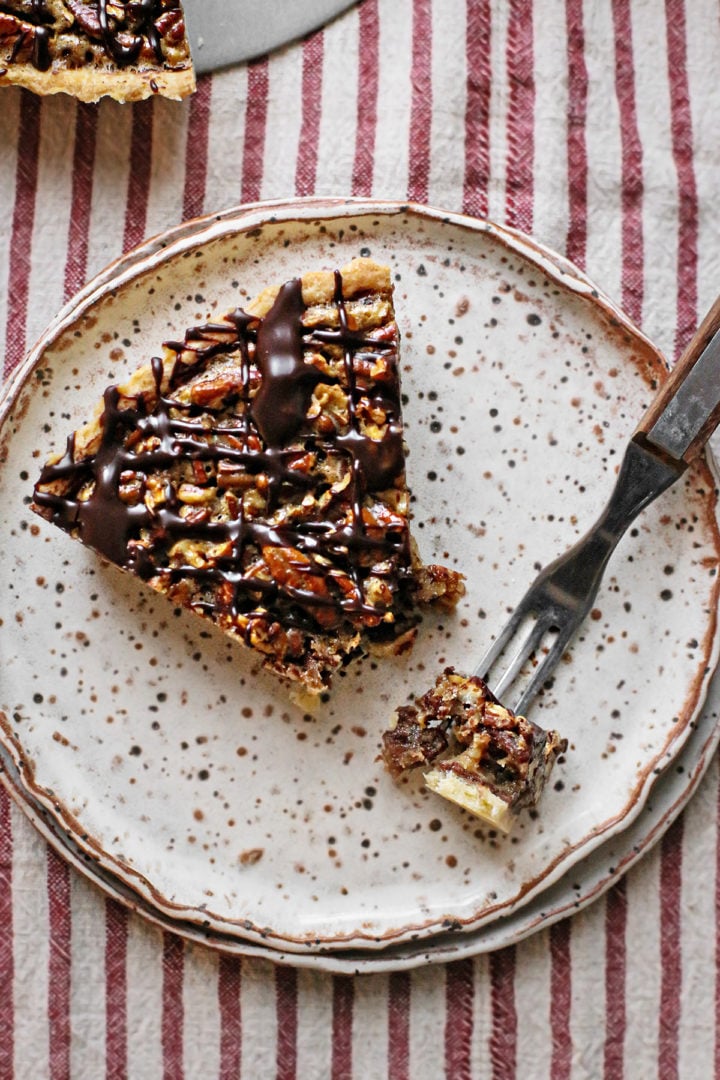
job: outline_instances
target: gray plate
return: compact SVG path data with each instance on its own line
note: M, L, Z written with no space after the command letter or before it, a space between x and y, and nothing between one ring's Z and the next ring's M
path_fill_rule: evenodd
M294 0L184 0L187 26L196 71L201 74L260 56L284 44L315 30L351 5L347 0L303 0L302 4Z

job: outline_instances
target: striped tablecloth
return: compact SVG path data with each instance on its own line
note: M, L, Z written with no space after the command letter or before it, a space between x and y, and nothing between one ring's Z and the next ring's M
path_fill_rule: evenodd
M80 106L67 99L42 100L14 89L0 91L0 349L6 377L63 301L103 265L150 234L190 217L250 200L315 194L352 194L416 200L495 219L524 229L577 261L673 358L720 287L720 13L716 0L364 0L322 32L258 62L203 79L191 102ZM711 1077L720 1071L718 1040L719 774L714 761L698 793L658 846L598 903L512 948L446 965L354 979L223 957L147 925L65 867L0 788L0 1077L37 1078L357 1078L580 1078Z

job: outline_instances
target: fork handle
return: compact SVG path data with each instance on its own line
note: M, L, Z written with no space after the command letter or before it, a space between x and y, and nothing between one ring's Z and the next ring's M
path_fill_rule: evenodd
M679 463L688 464L696 457L720 421L720 297L710 309L642 419L633 437L644 439Z

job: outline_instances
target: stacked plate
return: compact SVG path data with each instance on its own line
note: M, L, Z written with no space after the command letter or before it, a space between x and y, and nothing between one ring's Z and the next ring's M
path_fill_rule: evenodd
M153 921L221 949L335 971L382 970L459 957L505 945L592 900L649 848L693 792L717 743L718 690L710 684L718 653L716 620L720 542L712 461L704 461L652 506L618 548L588 625L532 714L539 723L557 728L570 744L536 815L522 817L510 837L501 837L423 789L421 777L397 785L378 763L379 738L395 707L427 688L444 666L470 671L536 572L591 525L609 494L622 450L666 368L658 352L576 268L526 237L491 224L415 206L340 199L249 206L190 223L149 242L107 269L63 310L6 388L2 403L0 502L6 509L4 576L12 608L1 624L0 757L3 780L45 837L82 872ZM427 616L411 657L352 665L312 714L290 703L285 688L222 637L204 629L27 511L38 463L89 415L106 385L124 377L188 327L239 305L265 285L319 266L338 267L360 253L392 266L403 346L406 436L416 535L424 559L462 568L468 592L457 614Z

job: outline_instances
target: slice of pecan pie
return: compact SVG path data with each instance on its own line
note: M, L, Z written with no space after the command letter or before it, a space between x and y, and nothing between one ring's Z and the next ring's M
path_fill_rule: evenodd
M34 510L176 603L217 624L234 639L259 650L267 667L317 693L326 688L334 671L365 650L401 650L413 643L419 605L431 601L452 608L464 591L461 574L438 566L422 567L410 537L398 365L399 340L388 268L359 258L340 271L311 273L271 289L218 321L191 329L122 385L108 387L95 419L69 437L65 452L47 463L34 490Z
M503 831L508 833L520 810L536 806L557 757L567 749L567 743L554 731L546 731L523 716L518 716L500 704L481 679L457 674L453 668L447 668L438 678L435 685L414 704L396 709L393 727L383 735L382 751L385 764L393 775L398 776L409 769L433 765L424 776L427 787Z
M66 92L84 101L96 101L105 94L123 102L137 100L156 94L178 99L194 92L195 80L181 2L177 0L0 0L0 84L16 84L41 94Z

